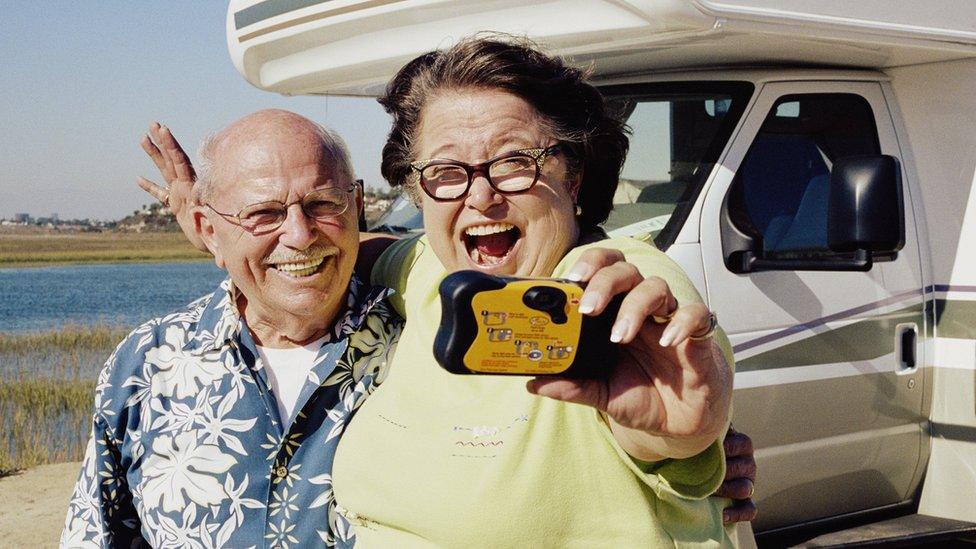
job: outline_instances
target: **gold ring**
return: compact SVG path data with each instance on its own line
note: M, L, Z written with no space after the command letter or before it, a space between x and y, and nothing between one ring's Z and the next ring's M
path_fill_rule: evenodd
M713 336L716 329L718 325L716 316L714 312L709 312L708 326L706 330L702 334L698 335L690 335L688 339L695 341L700 341L709 339Z
M164 206L168 208L170 205L170 196L168 192L162 201L161 201Z
M753 481L750 480L749 491L747 496L747 500L753 497L755 489L755 485Z
M669 312L665 315L661 316L657 315L651 315L652 319L659 324L667 324L674 316L679 308L677 300L675 298L675 307Z

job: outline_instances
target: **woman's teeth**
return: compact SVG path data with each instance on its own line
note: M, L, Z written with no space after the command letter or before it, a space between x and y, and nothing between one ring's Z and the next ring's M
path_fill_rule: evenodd
M299 262L281 263L274 265L275 269L284 274L291 277L300 277L307 276L315 272L324 261L324 257L316 259Z
M507 231L516 228L512 225L507 223L494 223L492 224L475 226L465 229L465 234L468 236L483 236Z

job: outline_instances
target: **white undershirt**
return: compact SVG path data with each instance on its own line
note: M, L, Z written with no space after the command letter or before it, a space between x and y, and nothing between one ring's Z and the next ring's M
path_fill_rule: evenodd
M327 335L317 340L304 346L288 348L273 348L257 346L258 352L263 362L272 391L276 398L279 414L287 429L302 389L315 362L316 357Z

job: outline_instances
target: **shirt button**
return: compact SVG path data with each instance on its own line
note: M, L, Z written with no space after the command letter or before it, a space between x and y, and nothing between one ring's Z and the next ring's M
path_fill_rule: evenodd
M284 479L288 474L287 468L284 466L279 466L275 471L275 475L280 479Z

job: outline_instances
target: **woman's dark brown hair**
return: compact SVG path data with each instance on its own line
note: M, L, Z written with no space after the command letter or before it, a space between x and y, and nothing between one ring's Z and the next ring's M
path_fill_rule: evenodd
M610 113L600 92L587 82L587 72L567 65L562 59L545 54L527 41L512 36L467 38L451 48L421 55L405 65L390 82L379 102L393 118L393 125L383 152L381 172L392 186L403 185L416 200L418 191L409 181L414 142L424 106L441 91L468 88L501 89L522 98L537 110L552 137L568 146L571 170L577 173L582 169L582 183L577 201L582 210L578 220L584 235L606 219L612 207L612 200L629 143L625 126Z

